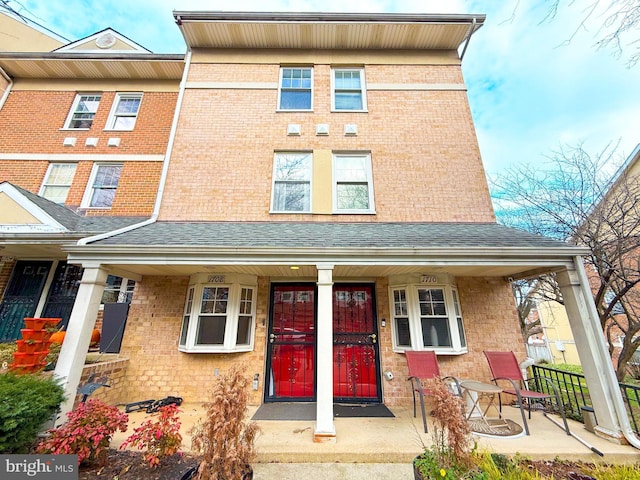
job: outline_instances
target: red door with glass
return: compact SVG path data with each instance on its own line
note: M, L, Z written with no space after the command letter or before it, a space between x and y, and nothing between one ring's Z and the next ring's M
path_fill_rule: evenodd
M272 286L271 311L268 333L267 376L265 401L315 401L316 357L316 287L312 284L276 284ZM333 392L335 402L372 403L381 402L381 391L378 379L379 373L377 334L377 324L374 313L375 309L374 286L369 284L346 284L333 286Z
M315 363L316 329L315 284L299 285L277 284L272 287L271 314L268 335L268 372L266 400L273 401L315 401Z
M333 286L333 335L334 339L333 352L333 366L334 400L338 402L369 403L377 403L381 401L381 390L379 382L379 369L377 335L377 322L374 314L375 310L374 285L342 284Z

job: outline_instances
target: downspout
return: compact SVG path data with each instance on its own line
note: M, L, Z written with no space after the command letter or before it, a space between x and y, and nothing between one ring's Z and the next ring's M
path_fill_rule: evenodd
M468 33L464 41L464 46L460 56L460 61L462 61L470 41L470 39L475 30L476 22L477 22L476 17L473 17L471 25Z
M2 109L9 95L13 85L13 81L12 80L1 67L0 69L0 73L2 77L6 79L8 83L7 87L4 92L1 98L0 99L0 110Z
M611 395L615 412L623 435L630 445L640 450L640 440L635 434L630 424L626 409L621 396L619 384L612 367L604 369L601 379L611 392L618 392L618 395ZM581 286L585 291L586 298L589 298L592 294L588 287L589 283L584 266L580 257L574 257L574 262ZM591 311L591 315L594 319L599 317L593 302L586 302L588 307Z
M186 87L188 73L191 61L191 50L188 50L185 59L185 67L181 81L173 120L171 128L164 161L153 211L151 217L141 222L108 232L80 239L76 245L84 245L134 230L156 222L158 218L165 187L171 157L174 144L179 117Z

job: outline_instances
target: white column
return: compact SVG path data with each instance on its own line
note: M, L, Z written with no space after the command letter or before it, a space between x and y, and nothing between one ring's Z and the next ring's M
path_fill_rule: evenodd
M614 398L618 397L622 401L620 391L615 380L615 375L591 292L580 256L574 259L575 270L564 270L557 273L557 279L564 301L567 314L591 399L598 425L596 429L598 435L619 442L622 438L622 431L615 411Z
M65 389L66 399L61 406L61 414L56 424L64 423L67 418L66 413L72 410L74 401L77 391L90 342L92 332L98 314L101 298L106 285L107 271L99 266L84 266L84 270L66 332L65 337L55 369L54 376L61 381Z
M317 299L317 352L316 356L317 382L316 386L317 396L316 422L314 436L314 442L335 442L336 434L333 416L333 295L332 264L317 264L318 276L317 284L318 288Z

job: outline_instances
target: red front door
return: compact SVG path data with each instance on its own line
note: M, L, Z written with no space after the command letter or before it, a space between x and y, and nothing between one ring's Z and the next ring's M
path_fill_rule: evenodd
M316 352L316 287L312 284L275 284L272 288L270 321L268 331L267 376L265 401L314 401L316 372L315 366ZM374 286L370 284L363 285L350 284L333 286L333 392L335 402L354 402L361 403L381 401L381 389L378 381L379 375L377 333L377 325L375 318Z
M377 333L377 325L374 314L374 285L366 285L344 284L334 285L333 294L333 335L334 339L333 354L333 365L334 399L338 402L356 402L360 403L381 401L381 389L378 381L379 375Z
M272 289L271 314L268 343L268 375L266 400L282 400L314 401L315 397L315 358L316 336L315 322L316 314L314 285L274 285Z

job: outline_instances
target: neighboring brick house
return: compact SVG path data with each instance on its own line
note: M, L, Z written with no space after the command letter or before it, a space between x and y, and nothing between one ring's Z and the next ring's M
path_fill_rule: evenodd
M64 246L69 262L85 268L56 372L74 394L107 275L123 271L137 281L120 352L128 359L122 402L176 395L193 402L204 401L214 375L240 363L254 380L250 402L256 405L267 402L316 402L315 440L334 439L333 404L338 403L409 405L411 397L403 352L408 349L436 350L444 373L486 381L491 377L482 350L513 350L521 359L525 354L509 279L552 270L557 274L572 317L572 327L584 333L581 348L593 352L593 375L587 375L600 425L610 437L620 438L620 426L606 386L597 374L603 347L592 333L593 317L581 257L587 250L496 224L461 70L461 55L484 20L484 15L317 14L173 12L188 47L177 103L177 119L171 132L156 205L150 220Z
M6 82L0 105L0 251L0 342L19 338L24 316L62 317L61 328L67 325L82 275L82 267L67 262L64 246L81 238L106 232L139 222L152 215L175 110L179 83L184 67L184 55L155 55L110 28L72 43L64 44L54 38L43 42L43 34L28 24L2 13L1 25L21 33L20 41L15 46L54 48L54 51L0 52L0 78ZM133 281L111 271L107 296L112 299L132 288Z

